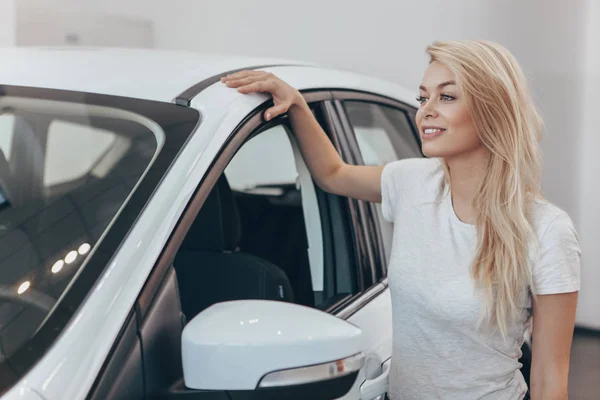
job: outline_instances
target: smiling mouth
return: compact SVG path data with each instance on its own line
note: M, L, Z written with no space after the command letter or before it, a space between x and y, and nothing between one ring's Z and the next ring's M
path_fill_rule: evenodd
M439 135L446 131L445 129L439 128L424 128L422 132L422 136L425 138L431 138Z

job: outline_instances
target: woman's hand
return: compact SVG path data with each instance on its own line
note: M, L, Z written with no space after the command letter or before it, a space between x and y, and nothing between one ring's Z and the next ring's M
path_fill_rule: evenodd
M223 77L221 81L231 88L236 88L241 93L265 92L271 94L275 104L264 113L265 120L270 120L281 114L288 113L292 130L297 140L304 160L317 184L325 191L339 195L351 197L362 200L381 202L381 175L383 167L347 165L341 158L330 140L316 119L308 105L299 91L273 74L262 71L246 70Z
M222 77L221 81L231 88L236 88L241 93L264 92L272 94L274 106L265 111L264 117L267 121L279 115L286 113L293 105L302 105L304 100L299 91L271 73L262 71L246 70Z

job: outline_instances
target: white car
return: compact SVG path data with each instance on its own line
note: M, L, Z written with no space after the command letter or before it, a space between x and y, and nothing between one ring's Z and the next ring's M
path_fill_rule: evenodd
M379 206L328 194L315 185L303 161L286 115L265 123L262 114L270 104L269 95L243 95L219 82L229 71L259 69L272 72L302 91L316 116L346 162L357 164L382 164L401 158L422 156L414 120L417 105L413 93L394 84L358 74L290 61L151 50L97 49L0 49L0 364L0 394L9 400L143 399L380 399L386 393L392 334L390 296L385 277L393 227L382 219Z

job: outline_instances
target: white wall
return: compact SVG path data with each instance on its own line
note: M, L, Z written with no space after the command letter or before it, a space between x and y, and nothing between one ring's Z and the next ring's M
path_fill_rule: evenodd
M53 9L25 9L17 7L16 46L59 46L114 47L146 48L153 47L154 38L152 21L137 18L108 15L98 15L85 11L57 11Z
M451 4L445 0L431 0L427 2L404 2L389 0L354 1L340 0L305 0L296 2L275 0L222 0L218 1L172 0L168 4L157 0L106 1L82 0L54 0L53 7L78 8L96 12L148 18L154 21L156 47L212 52L285 57L313 61L324 65L364 72L394 81L416 91L427 61L424 51L426 45L435 40L471 38L495 40L505 45L516 55L530 79L532 88L546 122L548 134L544 141L545 169L543 184L546 197L567 211L573 218L580 234L585 255L582 279L585 292L581 296L578 319L583 324L600 328L600 313L594 310L600 302L600 279L596 265L600 255L600 247L595 242L598 237L594 206L600 198L600 188L590 198L584 199L596 182L592 172L597 165L592 149L597 148L595 129L599 126L595 107L597 95L590 88L592 71L597 74L598 46L584 37L598 38L596 15L594 32L589 22L591 6L598 8L597 0L504 0L462 0ZM23 5L50 4L41 0L19 0ZM583 69L586 54L596 54L587 58L587 76ZM583 101L584 87L588 88L588 102ZM585 149L589 154L582 158Z
M278 56L313 61L329 66L365 72L396 81L409 87L417 87L426 63L424 50L427 43L439 38L466 38L476 36L484 30L487 22L478 16L486 13L486 2L479 0L462 0L461 7L449 7L445 1L439 0L429 1L426 6L415 2L377 0L368 2L336 0L323 1L311 0L284 2L277 0L251 0L247 1L227 0L197 3L193 1L179 0L171 3L179 7L168 12L163 21L157 21L157 47L188 49L213 52L263 56Z
M16 5L15 0L0 0L0 47L4 47L13 46L15 42L16 24L15 26L16 9Z
M112 11L103 3L104 8L95 8L99 3L83 1L78 2L68 1L51 2L39 0L19 0L16 5L16 46L58 46L73 45L84 46L145 48L154 46L154 32L152 19L138 15L142 5L138 4L138 12L134 9L129 13L125 13L121 6L115 9L113 4Z
M582 325L600 329L600 179L598 173L600 169L600 159L599 155L600 145L600 101L598 96L600 92L600 3L596 0L588 0L589 9L587 52L587 58L584 64L587 77L582 112L582 122L583 139L581 145L580 174L580 211L582 216L579 229L583 253L583 278L578 315L578 323Z

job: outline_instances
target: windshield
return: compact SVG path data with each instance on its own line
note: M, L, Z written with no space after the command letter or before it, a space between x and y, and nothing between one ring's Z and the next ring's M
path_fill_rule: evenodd
M163 142L164 136L159 125L137 114L113 108L49 100L0 96L0 361L7 359L26 344L49 315L73 279L108 231L111 224L153 161Z

